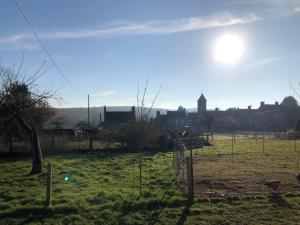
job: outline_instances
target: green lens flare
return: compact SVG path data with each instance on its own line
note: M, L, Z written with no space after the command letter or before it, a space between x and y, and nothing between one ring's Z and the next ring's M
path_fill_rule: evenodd
M64 176L64 181L68 181L69 179L69 177L68 176Z

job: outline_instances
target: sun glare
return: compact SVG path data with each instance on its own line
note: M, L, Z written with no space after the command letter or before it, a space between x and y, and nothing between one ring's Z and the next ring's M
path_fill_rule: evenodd
M243 40L238 36L236 35L231 34L227 34L218 38L218 39L215 45L214 54L214 60L219 63L223 63L232 64L238 62L240 58L241 58L243 54L245 49Z

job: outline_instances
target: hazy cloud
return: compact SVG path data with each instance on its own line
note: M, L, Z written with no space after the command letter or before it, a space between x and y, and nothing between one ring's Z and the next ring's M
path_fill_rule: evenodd
M39 35L41 39L55 39L59 40L64 39L72 39L95 38L103 38L123 36L144 35L161 35L175 33L192 31L209 28L228 26L238 24L245 24L254 22L260 19L255 14L251 13L244 16L239 17L228 14L220 16L208 18L195 17L170 20L153 20L142 22L129 22L123 21L113 22L100 28L90 29L82 29L70 31L57 31L40 33ZM22 34L19 34L8 37L0 38L0 44L14 44L26 40L32 40L33 38L32 33L26 33Z
M267 6L272 7L270 8L276 11L278 16L286 16L295 14L300 12L300 1L298 0L243 0L235 1L237 0L232 0L231 3L234 4L251 5L255 5L260 6L264 8Z
M259 67L270 63L279 59L279 57L268 57L270 58L265 58L251 63L247 65L250 67Z
M107 91L94 94L90 95L93 97L102 97L109 96L113 95L116 91L114 90L109 90Z

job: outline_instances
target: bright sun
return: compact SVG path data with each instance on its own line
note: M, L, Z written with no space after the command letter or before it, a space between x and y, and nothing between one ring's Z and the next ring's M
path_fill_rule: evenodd
M216 62L223 63L231 64L235 63L240 59L243 54L245 49L243 40L238 36L237 35L229 34L225 34L218 39L215 45L214 54L214 58Z

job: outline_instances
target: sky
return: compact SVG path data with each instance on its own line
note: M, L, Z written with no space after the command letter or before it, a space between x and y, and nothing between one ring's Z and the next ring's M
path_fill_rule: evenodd
M160 87L162 87L154 106L175 109L180 105L189 108L196 108L198 99L202 93L206 96L208 109L233 107L246 108L249 104L254 108L258 107L261 101L268 103L281 102L284 97L290 95L298 97L292 87L300 91L300 0L294 0L200 0L153 0L149 1L135 0L118 1L114 0L85 0L21 0L17 1L9 0L1 0L0 5L0 54L2 66L17 69L23 59L22 72L26 75L32 74L43 64L42 71L46 72L38 81L39 89L51 89L64 100L60 102L51 99L51 104L56 107L87 107L87 94L90 94L90 106L137 105L137 86L142 94L147 79L146 105L150 105ZM242 41L245 47L242 55L236 63L222 63L214 61L214 53L217 40L227 34L237 35ZM31 30L19 10L18 4L45 48L36 40ZM53 60L46 54L45 49Z

